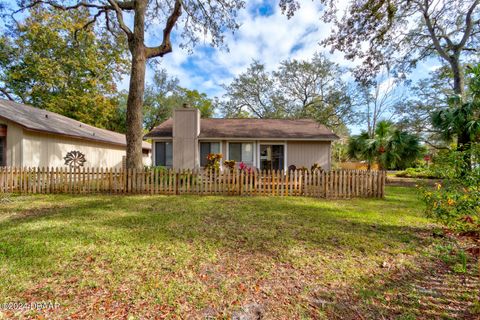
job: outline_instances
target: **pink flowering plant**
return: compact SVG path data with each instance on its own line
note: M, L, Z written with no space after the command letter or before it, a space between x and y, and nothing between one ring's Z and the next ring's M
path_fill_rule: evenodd
M239 166L239 170L248 174L249 174L253 172L253 168L250 167L243 162L240 162Z

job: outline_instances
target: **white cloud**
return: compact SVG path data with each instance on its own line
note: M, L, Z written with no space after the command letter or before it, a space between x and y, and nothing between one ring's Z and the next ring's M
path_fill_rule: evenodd
M183 86L205 92L211 95L218 95L223 92L222 85L227 84L237 75L244 71L254 59L264 63L269 70L275 69L280 61L291 58L306 59L312 57L313 53L319 51L328 52L328 49L321 47L318 43L329 34L330 26L321 22L320 5L318 1L305 1L292 19L288 19L281 12L278 6L278 1L267 1L270 10L269 15L262 15L258 12L260 8L265 8L265 1L249 1L246 10L242 10L239 15L238 20L241 26L234 34L228 33L225 38L225 43L229 50L219 49L210 49L207 45L203 45L195 47L192 55L176 46L173 52L163 58L162 65L170 74L178 77ZM342 64L347 63L340 54L334 54L333 59ZM177 34L182 30L176 30Z

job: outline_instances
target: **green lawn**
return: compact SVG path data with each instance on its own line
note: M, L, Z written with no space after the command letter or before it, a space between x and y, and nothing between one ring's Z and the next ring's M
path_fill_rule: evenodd
M78 196L56 195L20 196L0 200L0 304L11 302L54 302L60 305L56 308L13 312L0 309L0 318L41 315L48 319L72 317L97 319L117 316L122 319L152 318L163 315L167 318L239 318L256 312L266 319L358 318L474 318L480 307L475 301L479 293L478 272L471 258L464 259L463 251L454 240L443 237L435 237L437 226L423 216L423 206L414 188L388 187L386 200L365 199L332 201L303 198L164 196Z

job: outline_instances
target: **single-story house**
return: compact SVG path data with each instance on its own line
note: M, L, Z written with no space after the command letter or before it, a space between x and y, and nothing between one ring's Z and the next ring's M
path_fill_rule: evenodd
M122 167L126 153L126 140L125 135L92 126L55 113L11 101L0 99L0 166L25 167L66 167L66 154L79 151L72 156L84 156L84 167L99 167L118 168ZM143 152L145 165L150 165L150 157L151 145L143 141Z
M223 155L223 160L234 160L238 163L242 162L248 166L264 170L287 170L290 165L309 168L316 163L328 171L331 166L331 147L332 141L337 140L338 136L324 126L310 119L293 120L273 119L201 119L199 110L192 108L182 108L174 110L173 118L167 120L148 133L144 138L153 140L152 163L157 166L172 167L176 169L193 169L205 166L208 153L219 153Z

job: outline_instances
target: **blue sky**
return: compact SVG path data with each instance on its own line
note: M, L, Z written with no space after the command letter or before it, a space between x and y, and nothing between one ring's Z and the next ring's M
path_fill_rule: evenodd
M238 21L240 28L234 33L228 31L225 35L225 48L212 48L206 40L200 43L190 51L179 47L178 35L182 32L181 27L176 27L173 32L173 52L158 60L161 68L165 68L170 75L178 78L182 86L191 89L196 89L207 94L212 97L222 95L224 91L222 86L230 83L234 77L245 71L249 64L254 60L258 60L266 65L268 70L275 70L281 61L294 58L299 59L310 59L315 52L324 52L334 61L345 67L353 67L354 63L344 59L342 54L338 52L330 54L329 48L324 48L319 45L320 41L329 35L331 26L320 21L320 6L319 1L301 1L301 8L290 20L279 11L278 0L248 0L246 9L239 12ZM412 80L424 77L438 64L437 60L419 65L411 76ZM161 41L160 32L163 28L163 23L159 22L153 25L147 39L149 45L158 45ZM119 83L121 89L128 89L128 76ZM154 71L150 67L147 72L147 82L152 78ZM337 7L345 7L346 0L338 0Z
M222 48L212 48L206 43L201 43L193 48L193 52L189 53L186 49L179 48L175 36L181 32L178 28L174 30L174 47L173 52L160 59L161 67L166 69L170 75L178 77L182 86L204 92L213 97L222 95L223 91L222 85L229 84L234 77L245 71L250 63L254 60L258 60L266 65L268 70L276 69L281 61L294 58L299 59L310 59L315 52L322 52L330 56L330 59L345 67L353 67L355 63L344 59L342 54L338 52L331 54L329 48L320 47L319 42L329 35L331 26L320 21L320 1L302 1L300 10L290 20L279 11L278 0L249 0L246 9L240 12L238 20L241 26L235 33L226 33L225 44L228 49ZM412 80L424 77L438 64L437 60L418 65L417 69L411 76ZM346 0L338 0L337 6L341 8L345 6ZM159 43L160 39L150 37L151 44ZM152 77L153 71L149 70L146 77ZM127 78L122 86L126 86Z
M318 14L320 7L319 3L315 1L304 1L301 8L292 19L288 20L286 16L282 15L278 7L278 1L256 0L249 0L246 9L240 12L238 20L241 26L234 34L227 32L225 40L225 44L228 49L210 47L208 43L201 43L193 48L193 52L189 53L187 49L180 49L174 35L174 51L161 59L161 67L166 69L170 75L178 77L182 86L201 91L213 96L217 96L223 93L222 85L227 84L236 76L245 70L253 60L258 60L266 65L267 69L272 70L276 68L280 61L291 58L308 59L317 51L328 53L328 48L323 48L317 43L328 35L330 26L321 22ZM335 61L345 66L350 66L351 62L345 61L340 53L336 53L330 56ZM153 36L150 40L154 45L155 40L160 41ZM153 71L149 69L148 78L152 75ZM175 29L175 34L181 33L180 29Z
M290 20L280 12L278 1L258 0L248 0L247 8L240 13L239 18L240 28L233 34L227 33L225 43L229 50L212 48L207 44L201 44L193 49L192 53L178 47L178 43L174 43L174 51L161 59L161 67L166 69L170 75L178 77L181 85L190 89L196 89L207 94L212 97L222 95L224 91L221 85L228 85L234 77L245 71L250 63L254 60L258 60L266 65L268 70L273 70L277 68L280 62L286 59L310 59L315 52L322 52L343 67L353 67L356 63L343 58L343 54L338 52L331 54L330 49L320 46L319 42L329 35L331 26L320 20L320 6L319 1L301 1L301 8ZM425 77L437 65L439 61L431 61L418 64L417 69L409 77L414 80ZM352 134L359 133L365 126L361 124L350 126ZM345 5L346 0L339 0L336 5L340 8ZM154 72L150 69L146 76L150 77ZM178 33L182 30L174 30Z

